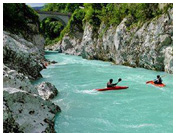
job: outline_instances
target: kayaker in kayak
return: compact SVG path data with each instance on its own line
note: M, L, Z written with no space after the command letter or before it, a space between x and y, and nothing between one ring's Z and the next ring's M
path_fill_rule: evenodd
M113 87L117 85L119 81L120 83L121 79L120 77L117 83L111 83L113 82L113 78L112 80L111 78L107 84L107 87Z
M162 84L162 80L160 76L161 75L157 75L157 79L155 80L154 81L155 84Z

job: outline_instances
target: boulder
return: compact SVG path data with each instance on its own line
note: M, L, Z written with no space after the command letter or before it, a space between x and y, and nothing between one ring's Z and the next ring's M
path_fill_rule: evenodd
M55 86L48 82L43 82L37 86L36 85L36 89L37 89L39 94L42 98L46 100L53 99L58 93L58 91Z
M3 112L4 118L4 130L6 130L6 132L16 131L18 132L19 131L27 133L34 133L49 132L54 133L54 119L56 112L60 112L60 108L56 105L49 101L44 100L38 96L19 89L13 88L4 88L3 94L3 98L6 103L4 109L4 114ZM10 129L10 127L14 127L14 130ZM8 125L5 124L7 123Z

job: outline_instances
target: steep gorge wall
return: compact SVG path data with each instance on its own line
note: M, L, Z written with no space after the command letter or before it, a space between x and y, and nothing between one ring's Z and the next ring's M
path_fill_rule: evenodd
M25 74L27 76L31 79L35 79L39 77L41 77L40 72L44 67L42 64L41 60L44 58L42 53L44 49L40 49L35 45L31 42L28 41L23 38L5 31L3 33L3 63L9 67L10 68L16 70L21 73Z
M61 111L59 107L49 100L53 98L59 93L53 84L52 86L49 82L44 82L37 86L32 85L31 80L37 79L37 78L41 77L40 71L46 67L43 65L44 57L44 38L39 34L31 34L24 36L20 35L16 35L6 31L4 31L3 34L3 94L3 132L17 132L21 133L26 132L24 133L39 132L48 132L55 133L54 126L54 120L56 113ZM28 39L25 38L28 36Z
M66 34L62 41L55 45L45 49L50 49L57 50L64 53L76 55L80 55L84 58L91 59L96 59L115 62L113 63L117 64L124 65L135 67L140 67L154 70L165 71L169 73L173 73L173 9L170 9L167 14L164 14L150 21L146 22L140 27L135 27L129 30L127 23L131 20L128 18L124 18L120 24L115 27L111 27L105 32L105 25L101 23L98 33L93 33L93 27L87 22L83 34L82 39L80 39L75 37L71 37ZM95 37L95 34L97 34L98 37Z

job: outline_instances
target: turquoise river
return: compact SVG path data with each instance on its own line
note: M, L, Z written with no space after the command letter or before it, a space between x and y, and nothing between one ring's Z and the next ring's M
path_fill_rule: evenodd
M59 92L58 96L52 101L56 104L60 106L62 111L55 117L55 130L59 133L105 133L109 132L114 133L169 133L173 132L173 75L163 72L159 72L138 68L133 68L124 66L114 65L108 62L82 59L81 57L62 54L58 54L57 52L46 52L45 56L47 59L57 61L58 63L49 66L40 73L44 76L33 84L37 84L43 81L48 81L55 85ZM122 86L129 86L129 88L124 90L120 90L99 92L93 89L100 88L105 88L106 84L111 77L116 82L120 77L123 80L117 85ZM146 81L155 79L157 75L164 75L163 80L167 87L162 88L156 87L145 83Z

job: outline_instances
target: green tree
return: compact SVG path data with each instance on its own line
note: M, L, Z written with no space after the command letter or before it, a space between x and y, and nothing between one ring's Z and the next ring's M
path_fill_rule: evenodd
M29 23L39 24L38 16L36 12L34 10L23 3L4 3L3 6L3 26L5 30L9 30L17 32L17 31L19 32L25 30L30 30L30 28L28 26Z
M46 44L47 44L56 38L59 37L61 31L63 30L64 26L61 22L55 19L51 18L46 18L46 19L42 21L40 25L40 29L46 39Z
M78 10L80 5L81 6L84 4L80 3L48 3L50 4L46 4L43 9L45 11L53 11L63 13L73 13L77 8Z
M45 10L52 11L62 12L67 13L72 13L72 15L66 27L61 31L60 36L59 38L62 39L63 35L67 33L70 35L76 31L77 30L81 32L83 31L83 25L88 22L89 23L93 26L93 30L96 34L98 30L101 23L105 23L105 31L107 30L109 26L115 26L119 25L124 18L128 18L126 22L126 26L130 28L131 27L135 26L139 26L146 21L148 21L164 12L165 12L166 14L168 9L173 7L173 4L167 4L167 5L163 10L165 11L161 11L158 6L160 5L157 3L83 3L85 4L79 3L61 3L57 4L50 4L46 5ZM84 6L84 9L80 9L79 6Z

